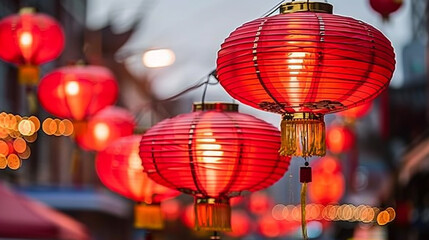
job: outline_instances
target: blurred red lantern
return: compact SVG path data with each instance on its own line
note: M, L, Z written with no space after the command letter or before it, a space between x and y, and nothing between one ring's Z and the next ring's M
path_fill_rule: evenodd
M257 228L260 234L265 237L268 238L274 238L278 237L282 234L281 229L282 226L280 221L275 220L271 215L272 214L267 214L258 219L257 224Z
M127 109L114 106L110 106L101 110L89 119L87 124L76 130L75 137L76 141L82 149L99 151L103 150L113 141L122 137L132 135L136 125L134 117Z
M372 102L368 102L366 103L349 109L338 113L338 115L344 117L354 119L361 118L367 115L370 111L372 107Z
M335 125L328 127L326 139L327 146L331 153L338 154L348 151L355 145L355 139L356 137L353 131L348 128L348 127L340 125Z
M77 121L86 120L86 119L105 107L111 105L116 101L118 93L118 87L115 79L112 73L107 68L99 66L69 66L56 69L43 77L39 85L38 92L38 96L41 104L46 111L57 117L71 119Z
M389 18L390 14L396 11L402 6L403 0L371 0L369 1L372 8L381 15L384 21L387 21Z
M167 220L173 221L178 219L182 211L182 207L180 201L179 201L176 199L169 199L164 201L163 201L161 205L161 210L163 218Z
M380 31L364 22L347 17L332 14L332 5L319 2L293 1L281 5L281 14L262 18L246 23L232 32L222 45L217 58L217 72L219 81L230 95L243 103L256 108L282 114L282 143L281 154L291 156L324 156L326 151L325 138L324 114L345 110L372 100L387 88L395 67L395 55L390 42Z
M229 236L238 238L243 237L249 234L251 230L252 227L250 218L246 212L242 210L232 210L231 217L231 232L226 232L226 235L230 235Z
M343 174L342 175L341 165L338 159L328 156L314 161L312 164L313 172L313 182L309 186L309 196L310 200L316 203L325 205L333 203L338 203L344 195L345 187L345 182Z
M270 211L274 203L274 202L267 194L267 193L260 191L261 192L256 192L251 194L249 200L248 205L250 212L256 215L263 215Z
M141 135L134 135L118 139L113 142L104 150L98 153L96 159L96 168L97 174L103 184L111 190L121 195L137 202L135 214L136 219L135 226L139 228L159 229L163 227L163 223L161 219L161 212L159 203L163 200L177 196L179 192L173 190L160 185L151 180L143 170L139 156L139 143L141 139Z
M0 45L3 46L0 50L0 58L5 61L15 64L19 66L19 72L18 76L20 83L27 84L37 84L39 75L38 65L52 60L58 57L64 48L64 35L61 25L54 19L47 15L33 12L32 8L23 8L19 14L10 15L0 20Z
M244 191L256 191L268 187L280 179L288 168L289 162L280 160L278 153L279 142L280 136L278 130L271 125L250 115L238 113L238 104L229 104L213 103L202 105L194 105L194 112L180 115L174 118L162 121L147 131L142 138L140 149L140 154L145 170L152 179L161 184L195 196L196 229L219 231L225 231L230 230L230 211L229 198L240 195Z

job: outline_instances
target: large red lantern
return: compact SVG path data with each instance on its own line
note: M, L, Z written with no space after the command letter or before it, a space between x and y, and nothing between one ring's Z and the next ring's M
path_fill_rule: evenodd
M344 177L342 173L340 161L332 157L327 156L317 160L312 163L313 171L313 178L314 182L309 185L309 198L315 203L326 205L328 204L337 203L340 201L344 194L345 188L345 181Z
M372 8L381 15L384 21L390 20L389 19L390 14L396 11L402 6L403 0L371 0L369 1Z
M217 58L217 72L220 83L230 95L245 104L264 110L282 114L282 142L281 154L291 156L322 156L326 154L324 114L340 111L365 103L373 99L387 88L395 67L395 55L390 42L381 32L364 22L347 17L332 14L332 5L327 3L303 1L287 2L281 6L281 14L262 18L246 23L232 32L222 45Z
M97 174L104 185L113 191L138 203L135 208L135 227L141 228L158 229L163 228L163 223L161 219L161 212L159 204L163 200L177 196L179 192L173 190L160 185L151 180L143 170L139 154L139 144L141 139L141 135L133 135L116 140L105 149L97 154L96 163L96 168Z
M132 135L136 125L134 117L127 109L114 106L108 106L98 112L87 121L89 122L80 126L75 133L75 137L76 141L82 149L99 151L103 150L113 141L119 138Z
M152 179L161 184L195 196L196 229L219 231L230 231L230 211L229 198L240 195L244 191L256 191L268 187L280 179L288 168L289 162L280 159L278 151L280 136L279 131L271 125L250 115L238 113L238 105L232 104L211 103L202 105L194 105L194 112L180 115L171 119L164 120L147 131L143 136L140 148L140 154L145 170Z
M64 47L64 35L61 25L54 19L47 15L39 13L34 13L31 8L23 8L19 14L11 15L4 18L0 21L0 46L3 46L0 50L0 58L5 61L15 64L19 66L19 72L18 76L20 83L29 84L37 84L39 74L38 65L39 65L57 58L61 53Z
M345 126L339 125L333 125L329 127L328 127L326 139L327 146L331 153L338 154L348 151L355 145L356 139L355 133L349 128Z
M39 85L38 92L38 97L41 104L47 112L58 117L71 119L77 121L86 120L86 119L105 107L111 105L116 101L118 93L118 87L114 76L107 68L99 66L69 66L56 69L43 77Z

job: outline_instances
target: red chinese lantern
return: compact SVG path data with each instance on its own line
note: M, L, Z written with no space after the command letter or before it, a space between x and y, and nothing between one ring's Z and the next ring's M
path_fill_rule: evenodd
M403 0L371 0L369 1L372 8L381 15L384 21L388 21L389 19L390 14L396 11L402 6Z
M332 5L327 3L294 1L281 5L281 14L257 19L247 23L233 31L221 46L217 61L217 72L220 83L230 95L245 104L264 110L282 114L282 143L281 154L291 156L322 156L326 154L324 114L345 110L372 100L387 88L395 67L395 55L390 42L381 32L364 22L348 17L332 14Z
M309 185L309 197L312 202L325 205L334 203L338 203L344 195L345 187L345 181L344 177L342 173L340 161L332 157L325 157L317 160L312 163L313 171L313 178L314 182Z
M238 238L243 237L249 234L251 230L252 226L252 224L250 218L246 212L242 210L232 210L231 217L231 232L227 232L226 235Z
M19 66L19 71L18 76L20 83L27 84L37 84L39 75L38 65L39 65L57 58L61 53L64 47L64 35L61 25L54 19L47 15L39 13L34 13L32 8L23 8L19 14L10 15L0 20L0 46L3 46L0 51L0 58L5 61L15 64Z
M87 124L76 130L75 137L76 141L82 149L99 151L103 150L113 141L119 138L132 135L136 125L134 117L127 109L114 106L110 106L101 110L88 120Z
M271 125L250 115L238 113L238 105L232 104L211 103L202 105L194 105L194 112L180 115L174 118L162 121L147 131L143 136L140 147L140 154L145 170L152 179L161 184L195 196L196 229L219 231L230 231L230 211L229 198L240 195L244 191L256 191L270 186L282 177L288 167L288 161L280 160L278 153L280 135L278 130Z
M311 156L324 156L326 152L324 115L348 109L370 101L387 88L392 77L395 66L395 55L389 40L377 29L361 21L348 17L332 14L333 6L327 3L304 1L292 1L281 5L279 15L260 18L244 24L231 33L222 45L218 53L217 66L217 76L221 84L230 95L245 104L263 110L282 114L282 144L280 150L280 155L304 157L306 166L300 169L300 179L302 183L301 201L303 238L307 239L305 223L305 204L307 183L312 181L311 170L308 166L307 158Z
M87 120L86 119L105 107L111 105L116 101L118 93L118 87L114 76L107 68L99 66L69 66L56 69L42 78L38 88L38 97L41 104L47 112L58 117L71 119L77 121Z
M368 102L366 103L349 109L338 113L338 115L347 118L354 119L361 118L367 115L371 110L372 106L372 102Z
M121 195L137 202L135 209L135 227L139 228L156 229L160 229L164 226L161 217L161 212L159 204L163 200L177 196L179 192L173 190L160 185L151 180L143 170L138 152L141 135L133 135L116 140L105 149L97 154L96 161L96 171L102 183L111 190Z
M334 125L329 127L327 131L326 140L327 146L331 153L338 154L348 151L355 145L355 139L356 137L353 131L348 128L349 127L338 125Z
M263 215L270 211L270 210L274 204L274 200L270 198L267 193L260 191L262 192L256 192L251 194L249 199L248 206L250 212L256 215Z

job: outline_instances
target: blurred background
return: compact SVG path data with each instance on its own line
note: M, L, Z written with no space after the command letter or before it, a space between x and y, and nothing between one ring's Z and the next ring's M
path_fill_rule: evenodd
M320 169L328 186L315 186L310 190L310 209L315 213L308 226L310 239L429 239L429 159L427 48L429 6L426 0L404 0L400 8L386 20L370 6L370 0L328 0L334 7L334 13L362 20L378 28L391 40L395 50L397 63L395 73L388 90L359 113L327 116L329 156L323 159L311 159L311 166ZM173 96L204 80L215 69L217 53L223 40L237 27L264 14L278 4L279 0L237 0L233 1L163 0L1 0L0 5L0 18L17 13L21 7L30 6L55 18L64 28L66 42L64 50L59 58L41 66L41 76L56 68L82 61L88 64L105 66L113 72L118 82L120 92L116 105L129 110L135 118L141 132L163 119L190 111L192 103L201 100L203 88L187 92L177 97ZM82 239L84 234L93 239L142 239L142 230L133 229L133 206L132 202L106 189L96 175L94 164L95 152L79 150L71 138L50 132L42 128L29 143L30 152L18 170L5 169L0 172L4 190L4 201L15 201L12 192L25 195L31 201L39 201L68 216L69 225L52 212L52 222L68 233L57 239ZM299 167L303 162L299 159L293 159L289 170L279 182L265 191L242 197L234 205L233 216L238 224L230 235L224 235L222 239L300 239L299 220L296 216L300 199ZM153 239L209 239L210 233L192 231L192 197L182 195L166 202L162 208L166 221L166 229L145 234ZM18 84L16 66L0 61L0 112L23 116L30 116L26 88ZM235 102L219 85L208 85L206 101ZM279 127L280 116L240 105L240 111L253 115ZM43 126L45 120L52 117L40 107L34 114ZM339 164L339 172L330 172L328 164ZM333 189L328 200L321 189ZM11 210L9 214L22 214L25 222L25 211ZM160 63L153 60L162 57Z

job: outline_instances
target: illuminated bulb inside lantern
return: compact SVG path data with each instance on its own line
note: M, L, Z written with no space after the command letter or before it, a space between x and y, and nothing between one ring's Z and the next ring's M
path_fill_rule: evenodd
M104 141L108 138L110 134L110 130L108 125L105 123L96 123L94 127L94 134L97 140Z
M203 176L207 177L206 178L206 182L205 187L208 194L216 194L217 186L217 165L219 160L221 160L224 153L220 150L222 148L220 144L216 144L216 140L213 136L213 132L203 132L201 137L197 139L197 143L198 156L203 156L198 158L198 161L204 164L201 168L204 172Z
M65 87L66 93L69 95L74 96L78 94L79 94L80 90L80 88L79 84L75 81L70 81L69 83L68 81Z
M26 32L24 32L20 34L19 41L21 47L29 47L33 42L33 38L31 34L32 33Z
M289 54L288 53L287 65L288 69L293 71L288 72L292 75L298 75L303 68L304 58L306 57L306 53L302 52L294 52ZM289 84L289 88L294 89L298 89L300 88L300 84L297 76L291 76L290 79ZM290 94L291 99L293 102L298 101L299 101L299 97L300 93L298 92L291 91Z
M169 49L157 49L153 50L150 50L146 51L143 55L143 65L149 68L153 68L164 67L172 65L175 61L175 55L173 51Z
M221 150L221 145L215 143L217 139L211 138L201 138L203 139L199 139L196 141L200 142L198 149L202 150L202 159L204 163L217 163L218 159L219 161L223 155L223 151L219 151ZM202 135L209 137L213 135L211 132L207 132Z

